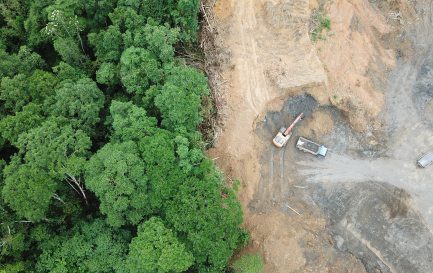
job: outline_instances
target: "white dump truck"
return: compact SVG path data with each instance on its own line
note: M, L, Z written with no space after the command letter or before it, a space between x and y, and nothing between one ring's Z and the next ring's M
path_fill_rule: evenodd
M430 151L426 153L418 159L417 163L418 165L419 166L424 168L433 163L433 150Z
M299 150L310 153L316 156L323 157L325 157L328 149L324 146L316 143L303 137L299 137L298 142L297 140L296 146Z

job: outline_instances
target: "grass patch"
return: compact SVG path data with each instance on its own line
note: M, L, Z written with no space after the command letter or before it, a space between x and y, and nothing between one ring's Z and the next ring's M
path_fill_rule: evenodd
M329 31L331 28L331 20L322 5L318 9L314 10L311 17L310 28L310 34L312 41L316 41L319 39L323 40L324 38L322 34L323 30L325 30Z
M260 256L258 255L254 255L248 254L243 256L233 263L232 268L234 271L234 273L263 273L264 271L264 267L263 262Z

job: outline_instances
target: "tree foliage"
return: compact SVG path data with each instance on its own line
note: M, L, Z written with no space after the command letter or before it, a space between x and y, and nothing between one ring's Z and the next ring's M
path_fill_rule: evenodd
M51 177L62 179L66 170L65 168L69 166L69 162L74 161L78 158L86 158L89 154L89 150L91 145L91 141L87 134L80 130L76 130L63 119L58 119L54 118L46 121L40 126L33 129L26 133L20 135L17 142L20 151L17 156L25 164L30 164L37 169L46 171Z
M88 78L84 78L76 81L67 80L62 83L59 88L55 91L55 95L51 98L47 100L46 107L51 115L56 116L64 117L76 123L77 127L87 132L91 132L96 123L100 120L99 113L104 104L104 95L97 86L95 82Z
M179 29L175 28L171 28L167 25L158 25L153 21L149 21L145 26L138 29L134 31L127 31L124 35L124 42L126 47L143 47L147 49L163 63L168 63L173 61L174 53L174 46L179 40Z
M53 195L56 189L56 185L52 178L45 172L29 165L22 165L17 162L19 158L15 158L12 163L5 170L5 185L2 190L2 195L5 201L11 208L15 210L18 216L31 221L36 221L44 218L46 214Z
M104 62L118 62L123 48L123 41L122 34L118 26L112 26L109 26L107 30L102 31L98 34L94 33L89 34L89 41L95 48L95 54L99 61Z
M244 244L248 236L241 228L242 212L234 191L225 185L224 178L205 154L202 136L198 129L202 120L202 100L209 93L205 74L187 65L177 54L198 47L197 40L199 0L5 0L0 3L0 267L0 272L171 272L224 272L233 252Z
M26 75L30 75L35 69L39 69L44 68L46 64L40 55L34 52L26 46L21 46L18 53L8 53L5 49L0 46L0 55L1 59L0 66L0 77L4 77L7 76L12 77L19 73Z
M48 120L40 126L21 134L17 141L17 145L20 149L19 153L13 157L11 163L6 166L5 171L5 184L2 191L2 195L5 201L10 207L16 211L19 216L32 221L44 219L49 206L59 186L60 181L62 181L67 173L72 172L77 161L87 155L91 143L89 137L83 132L79 130L76 131L69 125L56 120Z
M127 92L137 94L144 94L148 87L152 84L158 83L162 80L163 72L161 68L161 65L151 52L143 48L130 47L123 52L120 61L120 75L122 83L126 87Z
M137 224L146 215L151 211L148 203L147 188L148 180L144 172L144 165L140 157L136 144L132 142L125 142L120 144L107 144L101 149L91 158L87 167L86 176L86 184L88 188L94 192L101 202L100 207L101 212L107 215L107 220L109 224L115 227L119 227L127 223Z
M21 111L23 107L30 102L31 98L28 89L28 84L26 80L26 75L22 74L18 74L12 78L5 77L1 80L0 87L0 98L3 102L3 106L6 111L15 112Z
M111 228L101 219L95 219L89 223L85 222L78 223L69 234L63 234L55 236L48 241L41 244L42 252L36 268L38 272L67 272L76 273L87 272L92 273L115 272L128 272L123 269L127 248L127 243L130 238L129 232L122 230L116 230Z
M228 262L234 250L240 245L245 243L245 238L239 226L242 222L241 206L237 201L233 191L220 185L221 178L219 173L217 173L209 160L205 158L199 166L197 175L189 178L180 186L173 199L167 203L166 216L170 224L179 232L184 234L191 245L191 250L195 258L197 267L199 272L221 272ZM221 199L221 195L226 196Z
M155 118L147 116L146 110L136 106L130 102L124 103L126 102L112 101L110 108L111 115L113 120L112 123L113 130L112 139L119 142L133 141L137 143L141 141L144 136L153 134L157 126L157 122Z
M174 233L170 229L166 228L162 220L155 217L150 219L138 227L138 234L132 241L129 246L129 253L127 259L127 267L131 273L156 273L183 272L189 268L193 262L193 258L192 254L188 252L184 244L180 242Z
M183 128L189 131L195 131L197 126L201 121L200 109L202 96L208 94L207 82L205 77L199 72L193 68L185 67L169 66L166 72L168 75L160 93L155 98L155 104L161 112L163 117L162 124L165 128L179 129Z
M237 273L263 273L264 271L264 267L263 262L260 256L258 255L254 255L248 254L243 256L233 263L232 267L235 271Z
M18 138L21 134L25 133L34 128L39 126L43 122L42 112L42 108L38 105L33 104L29 104L24 106L23 110L14 114L16 115L10 115L0 120L0 133L2 137L10 142L16 146Z

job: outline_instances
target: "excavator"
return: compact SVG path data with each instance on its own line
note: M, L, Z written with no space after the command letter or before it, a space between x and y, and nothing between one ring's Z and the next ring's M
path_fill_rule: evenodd
M292 130L296 124L297 123L302 119L303 115L303 113L302 113L297 116L297 117L288 128L282 127L280 129L276 136L273 139L273 143L276 147L281 148L285 146L290 138L292 134Z

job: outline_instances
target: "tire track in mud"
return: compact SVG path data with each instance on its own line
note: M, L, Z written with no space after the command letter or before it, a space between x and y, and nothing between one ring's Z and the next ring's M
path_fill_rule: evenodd
M382 255L381 251L374 247L371 242L367 240L360 234L354 229L352 224L346 224L345 229L351 234L362 244L368 249L386 266L387 266L391 273L398 273L399 271L395 269L393 265L387 261L386 261L384 256Z
M268 187L266 187L266 192L264 192L264 196L261 198L265 200L270 197L273 199L274 199L272 188L274 180L274 160L273 160L275 153L275 147L272 147L271 152L270 161L269 159L270 167L270 173ZM269 195L272 193L272 196Z
M264 153L266 154L262 157L268 166L267 172L262 174L263 177L259 183L259 187L256 192L254 199L258 202L257 205L263 209L260 210L267 210L270 208L265 208L271 203L280 203L285 201L284 199L287 193L288 189L289 180L288 176L290 175L285 166L289 160L286 156L286 151L288 147L278 148L272 145L268 153Z
M282 185L284 184L284 176L285 178L284 169L284 158L286 149L282 149L281 155L280 158L280 185L279 183L280 187L278 188L280 188L279 192L281 193L282 191L282 187L283 189Z

